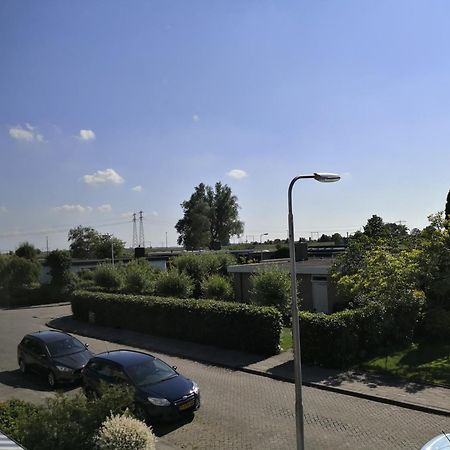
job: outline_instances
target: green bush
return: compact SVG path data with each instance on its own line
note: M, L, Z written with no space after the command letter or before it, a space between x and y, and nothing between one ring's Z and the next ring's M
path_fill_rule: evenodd
M422 299L413 297L410 302L399 303L388 306L380 303L374 302L360 308L342 311L328 315L322 313L300 312L300 322L302 353L302 358L305 362L332 367L346 367L363 359L383 351L410 343L414 335L422 305Z
M65 250L55 250L50 252L46 259L46 264L50 267L51 283L53 286L57 287L63 291L67 284L73 280L70 270L72 264L72 260L69 252Z
M111 291L115 291L119 290L122 286L123 282L123 274L121 268L120 268L111 264L104 263L97 266L94 272L94 280L95 284L103 288L107 289Z
M133 405L133 395L130 390L126 390L121 386L108 388L100 398L94 401L87 401L85 397L80 394L70 398L61 394L47 400L46 404L39 406L28 415L20 413L16 423L17 427L13 430L12 437L29 450L53 450L57 449L72 450L92 450L95 446L95 434L106 418L113 414L120 414Z
M435 308L427 311L424 316L423 324L422 328L423 328L422 332L426 338L432 341L443 341L450 342L450 311L439 308Z
M290 316L290 311L289 307L290 303L290 289L291 285L289 273L274 269L266 271L259 272L251 276L251 283L252 287L250 291L250 301L254 304L264 306L275 306L280 312L285 320L288 321Z
M202 284L207 277L214 274L225 276L227 275L227 266L229 265L236 264L236 259L233 255L226 253L205 253L201 254L186 254L178 256L171 260L171 264L181 273L185 273L193 280L194 286L193 296L198 299L202 294Z
M90 269L81 269L77 274L77 275L80 280L87 281L93 281L94 279L94 271Z
M165 297L189 298L192 296L193 288L193 284L191 278L184 273L180 273L174 270L170 270L166 272L160 272L155 281L155 294Z
M137 259L132 261L125 266L125 285L124 290L127 292L136 294L147 293L153 293L157 274L156 269L153 269L147 261L143 259Z
M15 253L16 256L31 260L36 260L38 252L36 248L31 244L28 242L22 242L16 250Z
M23 401L14 399L0 403L0 431L17 440L20 436L18 427L20 422L28 417L34 416L38 412L38 407L30 403Z
M127 329L150 334L163 336L257 353L274 354L278 352L281 329L281 315L275 308L209 300L179 299L104 293L85 291L77 291L72 294L72 312L78 320L88 321L89 313L94 313L96 324Z
M38 284L41 270L41 266L38 262L12 255L13 256L2 257L2 262L0 266L0 288L1 286L12 292L13 290L29 287Z
M126 414L122 415L113 415L105 420L98 432L95 441L99 450L156 450L156 439L152 431L148 428L146 424Z
M229 279L223 276L217 274L213 274L202 283L202 287L203 297L206 298L220 300L233 300L233 289Z

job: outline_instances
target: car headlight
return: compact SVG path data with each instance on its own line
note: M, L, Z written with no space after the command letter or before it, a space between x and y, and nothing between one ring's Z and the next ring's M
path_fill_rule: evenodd
M73 370L67 367L59 365L56 365L56 368L58 371L68 373L73 372Z
M152 404L156 406L169 406L170 404L170 403L167 399L163 398L158 398L148 397L147 400Z
M193 385L191 390L194 394L198 394L199 392L199 388L196 382L193 381L192 384Z

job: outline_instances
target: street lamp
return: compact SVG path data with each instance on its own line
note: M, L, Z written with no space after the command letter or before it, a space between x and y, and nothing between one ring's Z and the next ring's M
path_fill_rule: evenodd
M291 281L292 313L292 326L294 354L295 386L295 405L297 450L304 450L304 423L303 414L302 391L301 354L300 339L300 330L298 310L297 297L296 262L295 253L294 230L294 226L292 210L292 189L296 181L300 179L314 179L320 182L335 182L340 179L340 175L329 173L314 173L311 175L303 175L293 178L288 189L288 218L289 240L290 267Z
M268 235L267 231L266 233L260 234L260 244L262 244L262 236L268 236Z

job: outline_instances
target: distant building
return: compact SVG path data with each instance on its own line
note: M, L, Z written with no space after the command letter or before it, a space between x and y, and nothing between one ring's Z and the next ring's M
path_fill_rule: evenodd
M329 279L329 272L334 259L330 258L313 258L296 262L296 269L297 279L301 281L300 286L300 296L302 300L300 308L304 310L319 312L329 313L333 312L336 301L336 295L335 290ZM250 276L255 273L275 267L280 270L290 272L289 259L278 259L276 260L268 260L258 263L228 266L227 271L234 276L234 289L235 297L238 301L249 302L249 292L251 288Z

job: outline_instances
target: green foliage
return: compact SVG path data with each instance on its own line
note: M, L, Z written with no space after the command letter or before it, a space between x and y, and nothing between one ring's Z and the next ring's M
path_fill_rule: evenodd
M20 289L30 287L38 283L41 270L41 266L38 262L12 255L13 256L4 256L0 257L0 286L11 292Z
M121 268L117 266L111 264L105 263L97 266L94 272L94 281L96 285L111 291L117 291L122 287L123 283L123 272Z
M78 276L80 280L89 281L94 279L94 271L90 269L83 269L77 273L77 277Z
M89 258L94 259L102 259L111 258L112 254L112 247L113 245L115 257L120 257L124 250L124 242L108 234L101 234L91 227L84 227L80 225L77 227L69 230L68 239L70 243L70 249L73 257L78 258L85 259Z
M98 450L156 450L156 439L152 431L148 428L146 424L126 414L121 415L113 415L105 420L98 432L95 439Z
M166 272L160 272L157 277L155 283L155 294L165 297L189 298L192 296L193 288L193 284L191 278L183 272L179 272L175 270L170 270Z
M216 241L225 246L229 243L230 236L235 235L240 235L243 230L243 223L239 221L238 214L239 206L237 202L237 197L233 195L229 186L217 182L213 188L200 183L195 189L189 200L183 202L181 205L184 214L183 218L178 221L175 227L179 235L178 244L183 244L185 248L190 250L209 247L211 249Z
M14 399L4 402L0 402L0 431L6 433L7 435L16 439L19 437L19 431L18 427L21 422L28 417L34 416L40 408L30 403L23 401Z
M266 354L274 354L278 352L281 329L281 315L275 308L241 304L232 302L222 302L211 300L196 300L112 294L82 291L77 291L72 294L72 312L78 320L88 321L89 311L95 314L96 323L107 326L117 327L150 334L175 338L233 349Z
M52 278L51 284L58 287L64 287L70 280L70 269L72 264L72 260L69 252L65 250L55 250L50 252L46 259L46 263L50 268L50 274Z
M33 245L28 242L22 242L16 250L15 253L16 256L24 258L31 260L35 260L37 257L38 252L34 245Z
M407 301L386 305L375 302L370 303L363 307L352 310L347 310L327 315L322 313L300 312L300 324L302 347L302 358L305 362L332 367L346 367L367 357L383 351L410 343L419 318L423 299L414 297Z
M441 308L429 309L431 310L426 311L422 326L422 332L424 337L429 340L433 341L437 341L450 343L450 311Z
M124 268L125 274L125 285L124 290L127 292L136 294L145 293L153 293L158 272L150 266L148 261L141 259L135 259L127 264Z
M217 274L213 274L202 283L203 298L206 298L220 300L231 300L233 297L233 289L229 280L229 279Z
M450 221L450 190L449 190L446 201L445 212L445 219Z
M202 294L202 284L208 276L215 274L225 276L227 275L227 266L234 264L236 264L236 258L230 254L222 252L210 252L212 253L192 254L185 254L174 258L170 263L181 273L185 273L193 280L194 286L193 296L198 299Z
M88 402L82 394L70 398L60 394L54 398L48 399L44 405L34 406L25 402L12 401L1 405L0 412L2 423L6 423L10 435L29 450L53 450L57 449L72 450L92 450L94 446L94 437L97 430L109 415L122 413L133 404L133 393L121 387L107 389L99 400Z
M271 270L259 272L251 276L251 283L252 287L250 291L250 301L254 304L264 306L275 306L281 313L285 321L289 321L290 289L291 286L289 273L274 269Z

